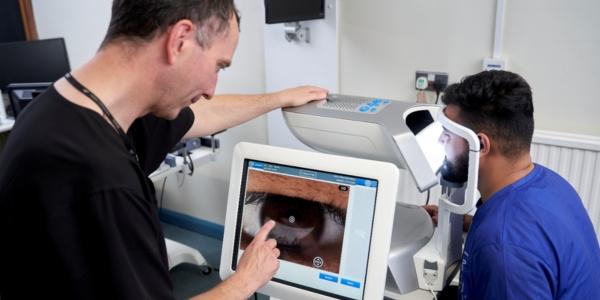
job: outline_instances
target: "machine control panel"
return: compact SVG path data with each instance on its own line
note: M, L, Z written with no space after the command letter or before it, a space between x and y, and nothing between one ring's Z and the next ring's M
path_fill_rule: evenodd
M335 110L340 111L363 113L372 114L376 114L387 106L391 103L391 100L375 98L357 97L352 97L336 95L330 95L327 100L328 101L323 101L317 105L318 108Z

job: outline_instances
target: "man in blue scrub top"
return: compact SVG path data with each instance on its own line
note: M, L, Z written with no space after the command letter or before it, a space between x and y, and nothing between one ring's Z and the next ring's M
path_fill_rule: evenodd
M534 127L531 88L520 75L504 71L485 71L465 78L460 83L449 86L444 93L443 102L447 105L444 111L448 118L473 130L480 139L481 147L478 188L481 194L481 200L471 225L465 245L461 270L461 299L600 299L600 249L592 224L579 196L570 184L559 175L543 166L532 163L530 148ZM446 131L439 138L446 151L446 161L442 172L445 178L457 182L465 182L467 177L468 152L465 140Z

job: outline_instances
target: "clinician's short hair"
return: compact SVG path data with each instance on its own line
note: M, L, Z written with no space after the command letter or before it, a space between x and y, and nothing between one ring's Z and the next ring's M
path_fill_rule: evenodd
M442 98L442 102L448 105L454 105L458 107L460 121L467 127L477 132L482 132L488 135L498 143L500 153L507 157L513 158L530 149L534 126L532 94L530 86L520 75L511 72L494 70L492 71L485 71L464 78L461 82L447 87Z
M233 0L113 0L111 18L108 30L101 47L119 39L148 41L165 32L170 26L183 19L188 19L198 26L198 43L203 47L209 47L214 36L226 32L229 28L229 21L232 16L236 17L239 27L239 16Z

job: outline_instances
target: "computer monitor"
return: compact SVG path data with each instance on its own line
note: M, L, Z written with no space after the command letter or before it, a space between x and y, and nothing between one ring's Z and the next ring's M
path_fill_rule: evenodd
M238 262L246 247L260 227L270 219L277 222L269 237L276 239L281 252L279 269L272 279L258 292L284 299L381 299L383 295L399 177L399 170L391 163L375 161L247 143L240 143L234 148L220 269L221 278L226 278L235 272Z
M13 83L9 84L6 88L9 99L12 112L12 116L16 119L19 115L25 108L28 105L39 95L45 91L52 83L50 82L41 82L39 83Z
M63 37L43 40L0 43L0 90L6 92L7 84L16 83L54 82L65 74L71 70Z
M324 4L324 0L265 0L265 15L267 24L271 24L300 21L325 18Z

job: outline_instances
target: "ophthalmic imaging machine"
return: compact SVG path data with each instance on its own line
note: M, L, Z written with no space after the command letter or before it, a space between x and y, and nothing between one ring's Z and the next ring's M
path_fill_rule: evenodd
M479 158L479 142L474 132L446 118L442 107L434 105L418 105L413 103L383 99L331 94L326 100L312 102L302 106L284 109L283 114L289 128L298 139L313 149L322 152L380 161L390 162L409 173L419 191L424 192L440 184L442 192L439 199L438 227L434 228L430 217L421 206L407 204L411 199L396 199L393 230L389 254L385 296L393 298L420 288L431 291L441 291L452 279L460 267L462 239L463 215L474 208L477 197L477 181ZM468 179L465 183L454 183L443 180L438 171L442 165L445 154L437 141L443 129L465 139L469 146Z

